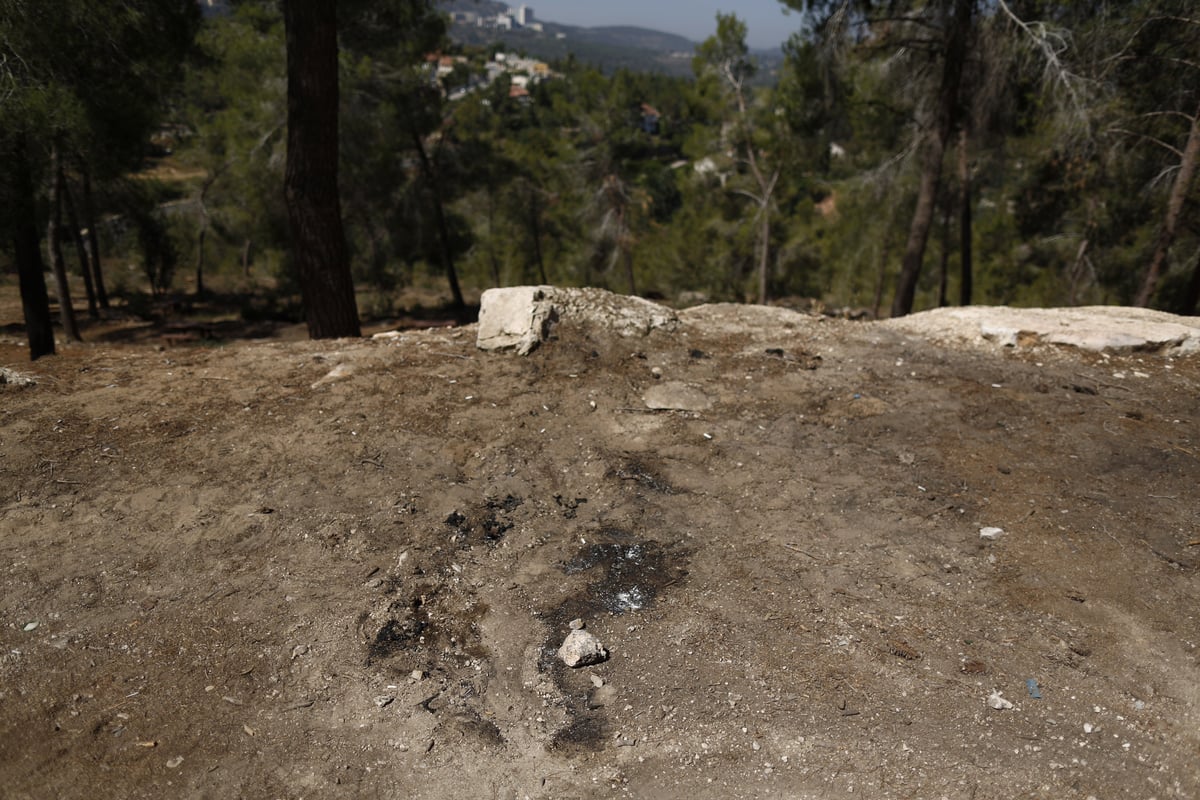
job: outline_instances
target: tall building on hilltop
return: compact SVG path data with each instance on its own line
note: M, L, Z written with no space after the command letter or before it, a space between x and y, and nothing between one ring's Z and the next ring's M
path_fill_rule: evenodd
M518 24L522 26L527 26L531 25L534 19L534 10L530 7L526 5L521 5L517 10L515 19Z

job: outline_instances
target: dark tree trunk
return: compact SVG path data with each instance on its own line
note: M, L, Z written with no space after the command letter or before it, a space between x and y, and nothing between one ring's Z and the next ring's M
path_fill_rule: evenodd
M770 254L770 218L769 203L764 202L760 210L762 216L760 232L760 246L758 272L758 304L765 305L768 299L769 258Z
M457 311L462 312L466 307L457 276L448 224L445 216L442 198L440 192L437 172L428 154L420 133L414 129L411 133L419 158L423 174L432 203L442 260L453 299L452 304Z
M52 157L49 200L49 219L47 225L47 251L55 281L60 313L60 320L66 337L73 341L82 341L73 308L61 245L63 177L57 145L52 152Z
M886 238L880 249L879 258L879 263L877 272L875 289L872 304L872 319L879 319L883 301L884 291L887 280L887 266L890 253Z
M110 306L103 277L98 239L97 226L91 183L90 172L86 163L80 163L83 193L83 211L87 228L88 253L90 257L91 271L94 281L97 298L100 308L108 310Z
M1180 313L1184 315L1196 315L1200 309L1200 253L1198 253L1192 275L1181 302Z
M970 0L955 0L953 18L948 20L944 40L943 71L934 126L927 138L916 207L911 224L891 313L894 318L911 313L928 237L932 224L945 152L958 115L959 90L967 49L974 2Z
M942 215L941 246L939 270L939 287L937 303L938 307L944 307L948 305L948 278L950 247L950 231L951 211L950 207L944 207Z
M965 124L960 133L958 170L960 187L959 201L960 219L960 306L972 305L973 289L972 206L972 186L968 151L969 133Z
M501 284L501 277L499 263L496 253L495 238L495 214L496 208L495 187L489 183L487 198L488 197L487 213L488 229L487 249L494 287L500 288Z
M196 276L195 296L198 300L203 297L205 293L204 281L205 249L208 227L207 219L202 225L197 235L197 251L195 271Z
M1149 306L1165 268L1170 248L1173 242L1190 186L1200 158L1200 107L1192 118L1188 139L1180 161L1179 171L1172 187L1165 219L1156 242L1155 249L1134 304L1140 307Z
M287 0L283 3L286 38L288 89L288 135L285 193L291 239L291 254L297 271L311 339L360 336L361 332L341 217L338 183L338 53L336 23L336 3L332 0Z
M637 294L635 278L633 252L631 247L622 247L623 259L625 263L630 296L636 296Z
M55 346L48 295L39 245L39 239L34 209L35 203L33 181L27 156L24 135L18 133L13 161L9 164L15 197L9 212L12 216L13 250L19 277L19 284L31 361L55 353Z
M81 273L85 285L88 307L88 314L91 319L98 319L99 315L97 299L93 281L90 260L69 183L64 181L62 198L65 204L71 237L75 245Z
M535 259L541 284L545 285L549 283L545 267L542 246L542 235L540 223L541 209L536 188L531 193L529 205L531 230Z
M244 242L241 255L241 264L244 276L249 277L251 273L251 267L252 261L251 257L252 247L252 240L248 238Z

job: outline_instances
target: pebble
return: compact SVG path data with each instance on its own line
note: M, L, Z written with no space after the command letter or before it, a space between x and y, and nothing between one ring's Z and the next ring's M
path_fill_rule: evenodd
M374 703L380 708L384 708L392 703L395 698L391 695L379 695L374 698Z
M979 534L981 538L988 540L995 540L1000 538L1005 533L1003 529L996 527L985 527L980 529Z
M607 659L608 653L598 638L589 632L579 629L574 629L566 638L557 652L558 657L569 667L575 668L600 663Z
M23 626L23 631L28 632L34 631L38 628L40 623L36 621L31 621Z
M1014 707L1012 703L1003 697L999 691L994 690L988 698L987 703L990 708L997 710L1010 710Z
M568 623L568 627L572 630L583 630L586 626L582 619L577 618L572 620Z
M599 688L603 687L605 683L604 679L600 676L593 673L589 676L590 680L594 687Z
M176 756L166 761L166 766L171 769L178 768L182 764L184 760L184 756Z
M426 674L421 670L417 669L418 670L413 670L410 674L410 679L415 682L419 682L423 680Z

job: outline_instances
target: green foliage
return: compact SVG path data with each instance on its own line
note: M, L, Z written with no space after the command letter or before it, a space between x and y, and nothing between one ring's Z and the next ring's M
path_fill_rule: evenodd
M342 60L341 169L343 211L356 282L376 293L376 312L386 313L403 287L443 284L452 268L469 291L515 283L585 283L664 296L740 301L766 295L878 309L891 299L916 202L921 166L915 156L934 112L939 60L918 37L949 4L789 0L786 5L807 11L777 70L762 67L745 45L745 26L735 15L717 15L713 35L696 49L691 78L617 68L565 51L557 61L515 69L494 43L452 46L444 20L426 0L339 3ZM957 298L962 262L958 134L966 132L976 302L1044 305L1132 300L1161 229L1190 124L1200 105L1194 63L1200 25L1186 2L1158 0L1148 3L976 4L953 137L947 145L916 306L939 303L944 266L949 298ZM0 149L19 128L48 143L50 133L97 163L108 179L100 200L112 220L105 241L151 271L150 286L164 289L171 273L204 258L210 272L237 277L247 265L286 282L287 227L282 192L286 124L283 33L277 3L240 2L231 15L204 21L181 96L168 93L179 62L164 51L187 40L194 18L129 0L49 0L0 5L8 57L0 74ZM1158 298L1162 305L1182 306L1200 247L1195 186L1188 193ZM168 189L129 191L113 179L137 169L166 107L178 142L172 163L182 174ZM135 54L128 69L113 53ZM36 60L15 57L27 51L48 53ZM42 181L43 152L33 167Z

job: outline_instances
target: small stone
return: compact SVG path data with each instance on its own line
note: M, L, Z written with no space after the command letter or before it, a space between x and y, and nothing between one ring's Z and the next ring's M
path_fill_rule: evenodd
M166 766L171 769L176 769L182 764L184 760L184 756L176 756L166 761Z
M593 673L589 676L592 684L597 688L602 688L605 684L604 679L600 676Z
M1010 710L1014 707L1012 703L1003 697L999 691L994 690L988 698L987 703L990 708L997 710Z
M558 657L569 667L575 668L600 663L607 659L608 653L599 640L592 633L577 629L570 632L557 652Z
M417 669L418 670L413 670L410 674L410 679L415 682L419 682L423 680L426 674L421 670Z
M309 652L309 646L301 644L294 647L291 653L291 657L293 660L302 656Z
M38 628L40 623L36 621L32 621L27 623L23 626L23 631L28 632L34 631Z
M996 527L985 527L980 529L979 535L983 539L995 541L1005 534L1003 529Z
M388 695L379 695L374 698L374 703L381 709L391 704L395 700L394 696Z
M568 625L571 630L582 630L585 628L585 624L581 618L577 618L570 621Z

